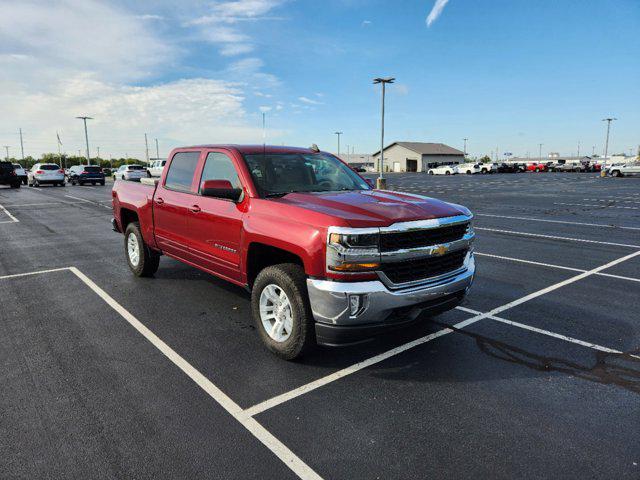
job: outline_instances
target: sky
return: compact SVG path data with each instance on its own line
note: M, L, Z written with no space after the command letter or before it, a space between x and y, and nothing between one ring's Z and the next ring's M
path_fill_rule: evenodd
M394 141L441 142L460 149L468 137L468 153L477 157L494 152L536 156L541 142L543 153L577 154L603 153L606 128L604 117L613 117L609 153L636 151L640 142L640 3L636 0L326 0L140 1L55 0L0 0L0 146L8 145L12 156L20 157L19 128L23 130L25 156L57 151L57 132L68 155L85 149L81 114L93 117L88 123L91 154L103 157L145 157L144 133L148 134L151 157L155 157L156 137L161 158L176 146L209 143L263 143L262 112L266 118L266 143L305 146L315 143L323 150L337 152L337 131L341 131L341 152L371 153L380 147L380 86L371 82L376 76L394 76L397 82L387 88L385 145Z

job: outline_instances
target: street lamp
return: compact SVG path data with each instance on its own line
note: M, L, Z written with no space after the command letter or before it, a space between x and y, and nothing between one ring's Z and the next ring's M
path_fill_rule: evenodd
M340 131L335 131L337 132L333 132L337 135L337 156L340 157L340 135L344 133Z
M608 151L608 147L610 130L610 126L612 121L617 120L617 118L616 118L610 117L612 118L606 118L601 121L607 121L607 129L605 145L603 165L601 168L601 177L605 177L606 175L606 167Z
M463 141L464 139L464 158L466 158L467 152L467 142L468 138L464 138Z
M373 83L382 85L381 117L381 144L379 164L379 176L376 182L376 188L381 189L386 189L386 181L383 177L384 151L384 122L385 100L385 90L386 84L392 84L396 79L392 77L382 78L374 78Z
M539 163L542 163L542 149L543 143L539 143Z
M82 119L84 123L85 137L86 143L86 147L87 165L90 165L90 154L88 138L87 127L87 120L89 120L93 119L92 117L84 116L78 116L77 119Z

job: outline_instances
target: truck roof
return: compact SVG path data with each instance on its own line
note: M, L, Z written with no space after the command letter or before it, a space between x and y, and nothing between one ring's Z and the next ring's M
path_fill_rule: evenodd
M223 148L236 150L243 154L275 153L318 153L310 148L305 148L285 146L265 145L248 145L226 144L205 144L201 145L197 145L180 147L176 149L186 148Z

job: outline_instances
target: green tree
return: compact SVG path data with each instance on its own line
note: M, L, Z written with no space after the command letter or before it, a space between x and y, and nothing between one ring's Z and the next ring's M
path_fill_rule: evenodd
M482 163L491 163L492 160L491 159L488 155L484 155L486 156L481 157L479 161Z

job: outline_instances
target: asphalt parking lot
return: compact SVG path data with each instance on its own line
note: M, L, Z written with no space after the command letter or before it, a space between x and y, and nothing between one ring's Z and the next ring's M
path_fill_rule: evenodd
M165 257L154 279L134 278L125 262L121 235L110 230L110 184L101 186L0 189L0 477L5 478L461 478L640 478L640 178L599 179L596 174L524 174L464 175L389 174L388 188L437 197L467 206L475 213L477 278L463 306L411 328L357 347L320 350L298 362L285 362L266 352L253 329L247 292Z

